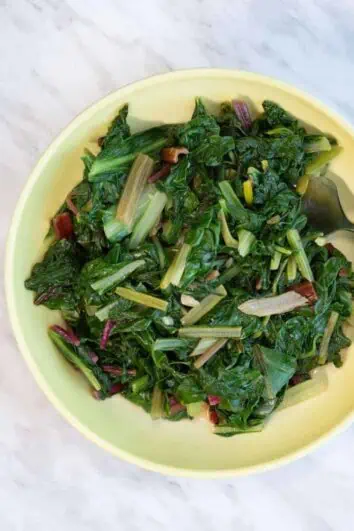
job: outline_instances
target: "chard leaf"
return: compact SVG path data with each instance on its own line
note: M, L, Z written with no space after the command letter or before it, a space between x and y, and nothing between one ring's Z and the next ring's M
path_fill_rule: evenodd
M217 166L222 164L224 157L228 152L233 150L235 146L234 141L232 137L222 137L217 135L213 135L208 137L202 142L198 146L193 152L193 156L196 162L205 164L207 166Z
M94 182L106 179L118 172L126 170L134 160L139 153L150 154L148 155L153 156L169 143L169 128L165 126L161 126L150 129L144 132L138 133L126 138L118 145L113 142L103 149L96 158L89 173L89 180Z
M118 114L111 124L105 136L102 141L101 146L102 150L107 147L119 146L124 140L130 136L130 130L129 126L127 122L128 110L128 106L126 103L120 110Z
M180 145L187 147L189 149L193 149L198 147L200 143L204 140L206 136L213 135L218 135L220 131L220 128L214 116L209 115L201 100L198 97L193 116L191 120L185 124L181 125L176 128L176 136Z
M281 125L284 126L290 126L296 123L296 119L292 116L279 105L269 100L265 100L262 105L264 109L264 118L268 121L269 126L274 127Z
M206 392L199 386L196 380L192 377L185 377L179 385L177 389L177 396L184 405L205 400L206 396Z
M269 382L274 396L276 396L283 387L287 385L290 379L294 374L296 370L296 359L288 355L283 351L279 351L262 346L260 346L263 358L263 362L265 370L264 376Z

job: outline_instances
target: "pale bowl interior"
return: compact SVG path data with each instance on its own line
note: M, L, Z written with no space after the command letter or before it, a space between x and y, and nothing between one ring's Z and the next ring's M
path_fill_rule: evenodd
M133 130L141 130L152 124L185 121L191 116L195 96L202 96L213 111L221 101L237 97L248 97L259 110L264 99L274 100L305 122L334 135L345 150L331 167L343 179L353 193L354 141L353 132L346 123L313 99L286 85L257 75L224 70L195 70L169 74L148 79L119 90L92 106L75 119L52 144L36 166L21 197L15 213L8 241L6 272L6 286L9 310L14 330L19 346L35 377L49 398L68 420L89 438L116 455L145 467L167 473L203 476L247 473L276 465L300 455L350 420L354 406L354 358L351 347L345 355L345 363L341 369L329 368L329 388L327 392L302 404L276 413L262 432L225 439L213 435L207 423L183 421L176 423L165 421L152 421L147 414L119 396L102 402L93 399L83 378L62 359L47 337L47 326L57 320L56 314L44 308L33 306L33 294L24 289L24 282L43 249L43 239L48 229L49 220L74 184L81 180L82 166L80 158L85 147L90 147L105 130L107 125L122 104L128 102L130 106L130 120ZM350 236L342 234L336 238L337 244L350 259L354 259L353 245ZM349 213L354 207L350 194L344 190L344 206ZM353 337L353 328L348 326L348 334Z

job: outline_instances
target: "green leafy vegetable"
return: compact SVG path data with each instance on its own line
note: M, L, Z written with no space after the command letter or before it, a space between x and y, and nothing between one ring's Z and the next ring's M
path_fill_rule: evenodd
M89 181L94 182L105 179L113 174L126 169L134 161L138 154L154 154L169 143L169 132L167 127L157 127L147 131L133 135L123 139L117 145L116 142L108 143L108 146L103 148L99 155L95 159L89 172Z
M327 245L309 224L301 208L310 174L318 175L341 149L335 140L323 133L309 134L296 118L274 102L264 101L262 113L253 120L245 101L222 102L219 115L213 116L198 97L191 119L185 123L155 127L142 132L130 132L128 106L123 106L99 143L101 150L97 156L86 150L83 156L83 179L68 195L58 212L73 224L69 239L51 240L47 251L31 272L24 286L34 292L34 303L59 311L67 325L53 326L48 334L64 358L83 374L97 399L105 399L118 392L151 414L152 418L174 421L196 417L208 411L215 433L224 437L263 430L270 415L279 407L289 407L325 391L327 384L321 364L341 365L341 350L351 344L343 326L351 314L354 279L351 263L335 248ZM184 156L167 163L165 147Z
M130 130L129 126L127 122L128 112L128 105L124 105L120 110L118 114L111 124L106 135L102 139L100 143L101 148L103 149L113 145L118 146L127 138L130 136Z
M198 145L198 147L194 150L193 155L197 163L202 163L208 166L217 166L222 164L224 158L227 153L233 150L235 146L234 141L232 137L222 137L217 135L213 135L208 137Z

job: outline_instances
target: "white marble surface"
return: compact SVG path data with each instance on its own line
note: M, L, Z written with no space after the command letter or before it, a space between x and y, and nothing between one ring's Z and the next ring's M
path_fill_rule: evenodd
M175 69L203 66L240 68L268 74L292 83L316 95L354 122L353 86L354 2L350 0L156 0L0 0L0 165L1 185L0 232L2 253L11 214L18 196L31 168L42 151L75 114L94 101L123 84L153 74ZM278 470L254 477L215 481L203 481L163 477L137 468L110 456L86 440L64 421L42 395L24 364L14 342L1 295L0 444L0 530L5 531L163 530L306 531L348 531L354 527L354 426L303 460Z

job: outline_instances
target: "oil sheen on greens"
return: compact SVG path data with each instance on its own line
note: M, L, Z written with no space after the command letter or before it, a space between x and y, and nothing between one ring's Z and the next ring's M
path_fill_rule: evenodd
M86 377L96 399L105 399L118 392L150 413L153 419L164 418L172 421L208 414L216 433L227 436L262 429L267 419L291 389L311 380L313 368L326 363L341 366L340 351L351 343L343 331L343 323L351 315L353 280L351 265L340 251L329 245L308 224L302 209L302 189L314 167L318 171L333 157L337 142L322 134L308 134L298 121L273 102L264 101L262 113L250 121L249 107L243 102L222 104L218 116L209 114L201 100L197 99L193 115L187 123L158 126L140 133L132 133L127 122L128 106L122 108L99 145L98 154L84 153L83 179L72 191L53 219L48 250L41 261L35 265L25 285L35 292L34 302L61 312L62 321L48 332L59 350ZM305 290L315 290L316 298L286 313L278 313L259 317L242 312L238 307L247 300L279 296L305 283ZM68 229L62 233L63 221Z

